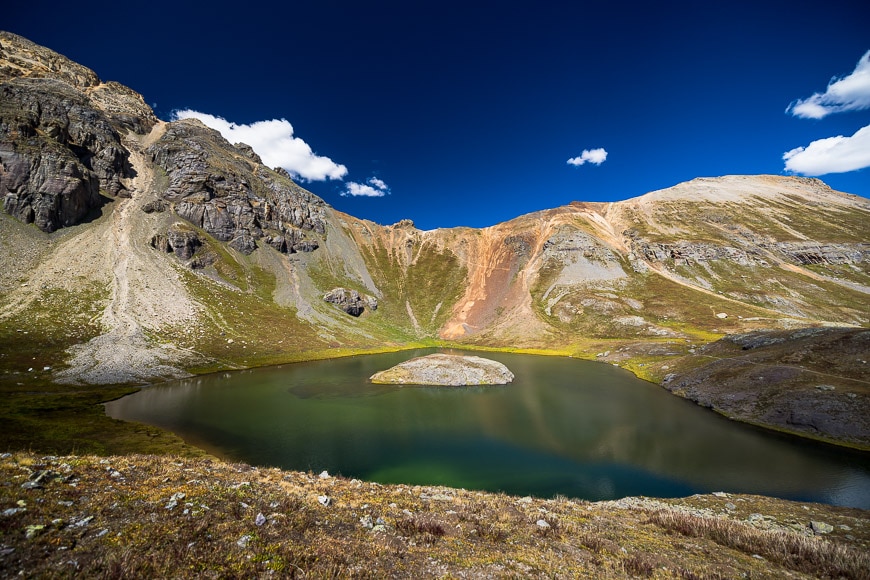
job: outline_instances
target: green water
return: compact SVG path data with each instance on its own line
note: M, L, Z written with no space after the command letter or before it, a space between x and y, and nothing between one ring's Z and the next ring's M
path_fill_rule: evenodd
M386 483L434 484L543 496L561 495L596 500L638 495L665 497L722 490L870 508L870 457L738 424L676 397L614 366L575 359L494 353L473 353L505 363L517 376L511 385L488 387L402 387L369 384L368 376L431 350L365 356L206 376L153 387L106 405L109 416L161 426L224 458L260 465L335 474Z

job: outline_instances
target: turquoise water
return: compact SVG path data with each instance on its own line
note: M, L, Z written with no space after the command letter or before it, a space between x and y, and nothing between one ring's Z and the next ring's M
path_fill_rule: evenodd
M385 483L435 484L537 496L561 495L596 500L635 495L669 497L716 491L755 493L785 498L870 508L870 456L785 436L729 421L611 365L565 358L495 353L472 353L505 363L517 376L511 385L484 387L406 387L370 384L367 377L412 357L435 352L427 350L354 357L205 376L152 387L106 405L109 416L160 426L226 459L296 470L321 471Z

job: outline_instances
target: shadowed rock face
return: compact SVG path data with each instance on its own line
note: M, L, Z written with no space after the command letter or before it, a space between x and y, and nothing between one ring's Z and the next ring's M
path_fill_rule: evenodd
M444 386L493 385L507 384L513 381L514 375L506 366L499 362L475 356L462 356L442 354L434 354L409 360L387 370L377 373L370 378L372 382L382 384L410 384Z
M0 189L5 211L25 223L33 223L42 231L51 232L59 228L74 225L101 203L100 190L112 196L124 195L126 191L121 180L130 176L127 152L122 145L119 136L104 113L96 108L87 97L62 82L48 79L14 79L0 86Z

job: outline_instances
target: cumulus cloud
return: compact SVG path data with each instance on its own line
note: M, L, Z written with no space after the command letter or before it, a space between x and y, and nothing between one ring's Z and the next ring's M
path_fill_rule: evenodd
M347 184L346 189L340 194L344 196L382 197L390 192L386 183L377 177L371 177L366 183L350 182Z
M830 173L841 173L870 167L870 125L860 128L852 137L837 136L814 141L805 147L799 147L784 153L785 169L791 172L812 176L822 175Z
M216 130L231 143L241 142L250 145L268 167L283 167L293 176L302 180L319 181L330 179L340 180L349 172L344 165L335 163L328 157L317 155L307 143L294 135L293 126L285 119L275 119L247 124L237 124L222 118L192 110L180 110L173 113L173 120L192 118L196 118L209 127Z
M567 160L567 163L571 165L578 166L583 165L588 162L597 165L599 165L605 161L608 153L604 148L598 148L597 149L583 150L579 156Z
M804 118L820 119L832 113L859 110L870 108L870 50L862 56L852 73L842 78L833 77L824 93L815 93L807 99L798 100L789 105L785 112Z

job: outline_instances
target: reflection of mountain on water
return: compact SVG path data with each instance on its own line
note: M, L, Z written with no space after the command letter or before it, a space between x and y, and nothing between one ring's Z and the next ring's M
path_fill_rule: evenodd
M151 423L177 432L216 453L258 464L317 470L385 481L433 483L546 495L560 494L599 499L627 494L680 495L697 491L739 491L870 507L870 462L866 456L773 434L724 419L608 365L562 358L486 353L487 357L504 363L517 375L512 385L492 388L399 387L368 384L367 376L422 353L417 351L344 359L196 378L147 390L106 406L112 416Z

